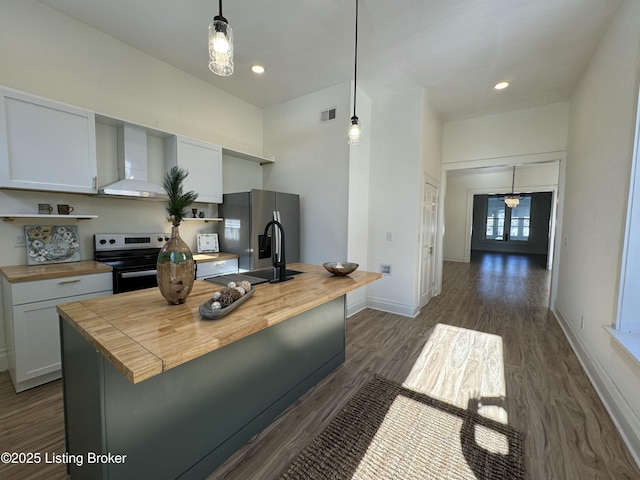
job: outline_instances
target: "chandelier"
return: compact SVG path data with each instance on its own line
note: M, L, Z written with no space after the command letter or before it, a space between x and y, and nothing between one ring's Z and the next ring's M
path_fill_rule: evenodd
M507 207L514 208L519 205L520 199L520 195L514 193L515 173L515 164L513 167L512 181L511 194L506 195L504 200Z

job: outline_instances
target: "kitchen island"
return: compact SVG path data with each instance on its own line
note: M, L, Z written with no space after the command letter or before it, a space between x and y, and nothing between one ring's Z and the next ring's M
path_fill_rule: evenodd
M68 463L72 479L182 478L187 479L204 478L256 433L267 425L288 406L345 360L345 294L380 278L380 274L357 271L346 277L334 277L320 266L297 263L288 267L305 272L284 283L256 285L253 297L227 316L215 321L201 320L197 308L222 286L196 280L192 293L184 305L168 305L156 288L57 306L61 325L67 453L84 461ZM93 454L102 455L101 461L91 462Z

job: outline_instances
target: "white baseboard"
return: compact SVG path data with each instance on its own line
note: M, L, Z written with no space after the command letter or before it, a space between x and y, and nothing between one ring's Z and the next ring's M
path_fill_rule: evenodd
M346 314L347 318L348 318L363 310L367 308L366 299L367 298L362 298L357 300L357 301L350 304L347 304L346 309Z
M443 260L446 261L464 263L469 263L470 261L470 259L464 256L462 257L457 257L459 256L454 257L448 256L444 256Z
M419 312L418 308L380 298L367 297L366 303L368 308L370 308L413 318L415 318Z
M8 370L8 362L6 349L0 349L0 372Z
M582 366L620 434L636 463L640 468L640 421L605 370L584 343L560 308L556 304L552 311Z

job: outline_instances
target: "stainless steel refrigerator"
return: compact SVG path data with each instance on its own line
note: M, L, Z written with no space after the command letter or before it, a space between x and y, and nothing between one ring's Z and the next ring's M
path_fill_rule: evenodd
M300 195L255 189L247 192L232 193L223 195L223 203L218 206L218 215L224 219L218 226L219 246L221 252L234 253L239 256L239 270L244 271L255 270L272 266L272 249L276 248L276 238L272 236L273 227L269 227L269 233L265 242L266 249L261 252L259 247L265 227L269 221L278 218L283 227L285 236L286 263L300 262Z

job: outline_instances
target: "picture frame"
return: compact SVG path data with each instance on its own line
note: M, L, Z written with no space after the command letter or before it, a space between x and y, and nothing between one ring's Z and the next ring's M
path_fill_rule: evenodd
M27 254L27 265L40 265L58 263L74 262L80 260L80 245L78 233L78 229L76 225L25 225L25 243Z

